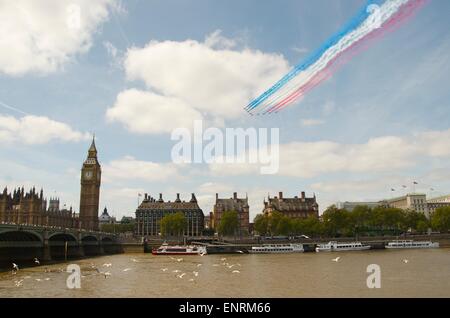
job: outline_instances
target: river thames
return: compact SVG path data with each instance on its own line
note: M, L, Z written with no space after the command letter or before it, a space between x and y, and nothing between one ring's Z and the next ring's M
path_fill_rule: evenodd
M14 276L11 271L0 273L0 297L196 297L372 297L450 297L450 248L423 250L379 250L360 252L281 254L275 255L223 255L185 256L180 260L165 256L153 256L149 254L124 254L99 257L64 263L20 269ZM81 289L69 289L66 283L69 273L65 272L67 264L78 264L81 269ZM369 275L366 271L369 264L378 264L381 269L381 289L369 289L365 283ZM340 255L338 262L331 260Z

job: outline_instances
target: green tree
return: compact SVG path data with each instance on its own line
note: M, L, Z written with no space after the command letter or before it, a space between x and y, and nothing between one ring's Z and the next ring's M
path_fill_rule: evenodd
M433 214L431 220L431 224L433 229L436 230L443 232L447 232L450 228L450 207L441 207L436 209L436 210Z
M254 218L254 228L256 232L260 235L266 235L268 232L269 218L267 215L259 214Z
M270 214L269 219L269 226L268 224L270 234L272 235L276 235L279 222L282 220L283 216L280 212L276 211L274 211Z
M186 228L187 222L185 215L181 212L176 212L178 213L167 215L161 219L160 227L161 229L161 233L165 236L181 236L185 229Z
M102 232L113 233L120 233L133 232L134 230L134 224L128 223L130 224L123 224L117 223L115 224L102 224L100 225L100 229Z
M280 220L278 222L277 227L275 233L277 235L287 235L291 234L292 226L293 223L291 219L285 216L282 216Z
M228 212L224 212L221 218L218 228L218 232L222 235L235 235L238 229L239 224L238 215L236 211L226 211Z
M333 236L333 237L348 234L348 232L352 230L350 213L344 209L339 209L333 205L326 209L323 214L322 217L324 224L325 230L327 234Z
M405 211L405 225L407 229L410 229L415 230L420 232L424 232L423 229L424 225L426 227L425 232L427 228L428 230L428 221L426 217L423 213L417 212L413 210L409 210L411 211Z

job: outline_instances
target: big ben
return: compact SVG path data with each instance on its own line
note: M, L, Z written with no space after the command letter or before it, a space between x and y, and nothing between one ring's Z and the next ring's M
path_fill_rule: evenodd
M84 162L81 171L80 211L79 218L80 222L80 226L82 229L99 231L98 220L99 202L101 178L101 167L97 158L97 150L95 144L95 140L94 138L89 149L87 158Z

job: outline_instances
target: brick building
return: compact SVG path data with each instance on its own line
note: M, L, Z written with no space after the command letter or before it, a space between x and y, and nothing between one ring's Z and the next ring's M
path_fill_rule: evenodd
M277 211L286 216L293 219L298 218L319 217L319 207L315 195L312 197L306 197L305 192L301 192L300 197L296 196L293 198L285 198L282 192L279 192L279 196L272 197L271 199L270 194L267 200L268 201L264 200L264 205L263 214L268 215L275 211Z
M222 217L223 213L232 211L237 212L239 224L238 235L245 235L249 233L249 210L248 197L242 198L238 198L235 191L232 198L219 198L219 196L216 192L216 200L215 204L213 208L212 222L212 227L217 231L219 225Z
M161 220L167 215L182 212L186 219L185 235L192 236L201 236L204 228L204 215L198 204L195 194L192 194L191 201L181 201L179 193L174 202L169 201L165 202L161 193L158 200L146 194L145 194L144 200L139 206L136 211L135 233L139 236L159 236L161 232L160 225Z

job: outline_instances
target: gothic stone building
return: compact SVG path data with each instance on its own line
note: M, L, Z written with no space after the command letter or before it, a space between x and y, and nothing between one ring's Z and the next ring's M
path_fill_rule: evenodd
M238 198L235 191L232 198L220 199L216 192L216 200L215 204L213 208L212 227L217 231L219 225L222 217L223 213L232 211L237 212L239 224L238 235L245 235L249 233L249 209L248 198Z
M296 196L293 198L284 198L282 192L279 192L279 196L272 198L268 197L268 201L264 200L264 206L263 213L266 215L270 215L272 212L277 211L286 216L290 218L298 218L319 217L319 207L316 200L316 196L308 198L305 196L305 192L301 192L301 197Z
M97 151L94 138L89 149L87 158L84 162L81 171L80 210L79 216L81 229L99 231L99 219L98 215L99 209L100 187L101 183L101 167L97 157Z
M94 139L88 151L88 156L83 165L81 172L81 181L80 210L79 217L76 216L72 209L60 209L59 204L59 199L55 198L51 198L47 209L47 201L43 195L43 189L38 194L34 188L26 193L23 187L16 190L12 193L8 193L6 187L0 195L0 222L4 222L20 224L28 224L46 226L55 226L67 228L81 228L91 230L98 230L98 215L99 199L101 176L101 168L97 158L97 151Z
M136 220L135 231L138 236L159 236L161 232L160 227L160 222L164 216L181 212L186 216L186 224L185 235L192 236L201 236L204 228L204 215L197 202L197 199L193 193L190 202L181 201L179 193L174 202L169 201L165 202L160 193L158 201L147 194L145 194L144 200L139 206L136 211Z
M7 187L4 189L2 194L0 194L0 222L46 226L56 226L66 228L74 228L78 227L78 220L72 209L60 209L59 204L59 199L51 197L49 206L47 209L47 201L44 197L42 188L39 194L36 192L35 187L25 194L24 187L14 190L13 193L8 193Z

